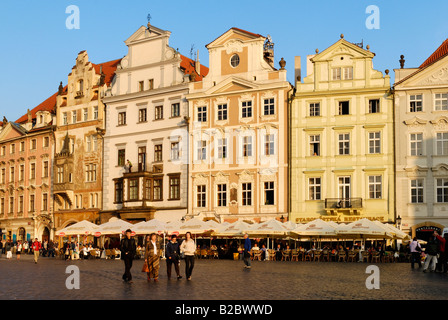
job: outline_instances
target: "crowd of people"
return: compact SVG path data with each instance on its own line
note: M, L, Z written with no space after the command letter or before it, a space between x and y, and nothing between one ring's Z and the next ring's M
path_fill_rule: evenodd
M40 256L47 257L54 257L58 246L57 242L49 241L38 241L39 245L37 250L36 243L37 239L26 241L19 240L17 241L8 240L4 240L0 241L0 255L5 254L7 259L12 259L14 254L19 261L22 254L36 254L33 252L38 251Z

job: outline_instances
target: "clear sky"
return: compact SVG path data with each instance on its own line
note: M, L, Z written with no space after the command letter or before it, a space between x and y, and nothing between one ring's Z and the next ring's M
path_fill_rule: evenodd
M146 25L148 13L152 16L151 24L171 32L170 45L189 57L192 44L198 50L201 63L208 66L208 53L205 46L233 26L266 36L270 34L274 42L276 66L282 57L287 61L288 79L293 84L294 72L294 56L302 56L302 68L304 69L306 55L314 54L316 47L321 51L340 39L341 32L349 42L363 42L370 45L370 50L375 53L374 67L381 71L389 69L393 78L393 69L399 68L399 56L405 54L406 67L418 67L448 36L448 0L423 1L419 0L315 0L311 1L295 0L274 1L256 0L201 1L117 0L24 0L20 1L0 1L0 38L2 42L0 53L1 68L0 85L0 120L4 115L12 122L56 92L60 81L67 84L67 77L75 63L77 53L86 49L90 59L94 64L120 58L128 54L124 41L142 25ZM80 30L70 30L66 28L67 15L66 8L70 5L77 5L80 11ZM379 29L367 29L366 22L370 14L365 11L369 5L376 5L380 11Z

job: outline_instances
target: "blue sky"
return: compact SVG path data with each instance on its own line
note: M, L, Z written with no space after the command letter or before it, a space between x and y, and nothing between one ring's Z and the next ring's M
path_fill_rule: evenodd
M349 42L363 42L370 45L370 50L376 53L373 66L380 71L389 69L393 78L393 68L399 68L399 56L404 53L407 67L418 67L448 36L448 20L446 16L448 1L444 0L425 1L407 0L327 0L315 1L289 0L281 1L249 0L167 1L65 0L0 1L0 36L2 43L0 54L1 67L0 88L0 119L4 116L14 121L47 98L56 91L60 81L66 82L78 52L86 49L92 62L99 63L123 57L128 53L124 41L142 25L146 25L148 12L152 18L151 23L159 28L171 31L170 46L179 49L182 54L189 56L191 45L200 50L201 64L208 65L208 52L204 46L232 27L238 27L252 32L271 36L275 45L276 66L282 57L287 61L288 79L292 84L294 71L294 56L302 56L303 69L306 55L313 54L316 48L322 51L338 40L341 32ZM77 5L80 11L80 30L70 30L66 29L66 8L70 5ZM370 5L376 5L380 11L380 29L369 30L364 23L369 16L365 9Z

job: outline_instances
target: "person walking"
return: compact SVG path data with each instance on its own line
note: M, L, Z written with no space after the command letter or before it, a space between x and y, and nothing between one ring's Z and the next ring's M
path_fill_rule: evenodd
M17 260L20 260L21 254L23 249L22 242L20 241L18 241L17 246L16 252L16 256Z
M158 282L159 273L160 265L160 259L162 252L160 244L157 240L157 235L153 232L146 240L145 254L145 258L148 268L147 277L148 283L154 278L154 282Z
M28 254L29 246L28 241L24 241L23 246L23 253Z
M0 240L0 258L1 258L4 246L3 244L3 240Z
M250 252L252 245L251 247L251 242L249 238L247 232L244 236L244 252L243 250L244 256L244 262L245 266L243 267L250 269L251 267L251 263Z
M447 251L446 243L448 238L448 233L447 235L446 233L444 237L441 237L436 231L435 233L436 237L439 243L439 248L438 246L439 253L439 257L437 265L436 270L441 273L447 273L447 255L446 251Z
M180 246L178 242L177 241L177 236L172 234L171 238L166 247L166 257L167 275L169 280L171 277L172 266L174 263L174 268L176 272L178 281L179 280L183 277L180 276L179 268L180 256Z
M187 280L191 280L192 273L194 266L194 256L196 248L195 242L194 241L191 237L191 232L187 232L186 234L186 238L182 243L180 247L181 254L182 253L184 253L185 263L186 264L185 269L185 273Z
M422 267L421 260L421 255L422 249L416 237L414 237L412 242L411 242L409 246L411 255L411 268L414 269L414 265L416 261L417 262L420 269Z
M34 258L35 264L37 264L39 255L40 254L41 244L36 237L32 245L32 247L34 254Z
M423 272L427 272L428 268L430 268L430 271L434 273L437 261L438 247L438 241L436 237L437 232L434 232L429 239L427 243L426 250L425 249L426 258L423 269Z
M5 245L6 257L7 259L11 259L12 257L12 248L13 246L11 240L8 240Z
M132 283L132 277L131 272L132 264L136 251L136 245L135 241L131 236L132 232L129 228L125 233L125 238L121 240L120 247L121 254L121 258L124 262L125 266L125 271L122 277L124 281L128 283Z

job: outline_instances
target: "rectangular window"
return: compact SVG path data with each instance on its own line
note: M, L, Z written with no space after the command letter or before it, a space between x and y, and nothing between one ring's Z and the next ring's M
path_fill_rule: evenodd
M369 154L377 154L381 153L381 140L380 136L381 136L380 132L369 132Z
M43 147L45 148L49 147L49 137L44 137L43 143Z
M353 78L353 67L345 67L343 68L344 76L344 80L352 80Z
M34 163L33 162L30 166L30 179L35 179L36 177L36 164Z
M130 179L129 182L129 201L135 201L139 199L139 180L137 179Z
M151 201L151 196L152 184L152 180L150 179L146 179L145 182L145 187L144 194L145 200L147 200Z
M1 173L1 180L0 182L3 184L7 183L6 182L6 169L4 168L2 168Z
M206 185L198 185L197 188L197 207L201 208L205 208L206 206Z
M122 203L123 201L123 181L120 180L115 182L115 203Z
M270 156L275 154L275 149L274 134L268 134L266 135L265 136L265 155Z
M179 160L180 156L179 142L175 142L171 143L171 160Z
M333 68L332 71L332 80L341 80L341 68Z
M35 195L30 195L30 206L29 210L30 212L34 212L35 210Z
M92 150L92 143L91 136L87 136L86 139L86 150L87 152L91 152Z
M126 125L126 112L120 112L118 115L118 123L119 127L121 125Z
M411 180L411 203L423 203L424 201L424 180L422 179L413 179L415 180Z
M218 139L218 158L221 159L226 159L227 157L227 139L225 138L221 138L223 139Z
M218 204L217 202L218 207L226 207L227 205L227 185L225 184L218 184L217 187L217 198Z
M350 153L350 134L346 133L342 134L340 134L338 135L339 143L339 155L349 155Z
M252 155L252 137L250 136L246 136L244 137L243 138L243 143L242 156L245 157L251 157Z
M9 213L12 214L14 213L14 197L10 197L9 206ZM34 212L34 208L33 210L30 211L33 212ZM34 197L33 195L32 197Z
M35 139L34 138L31 142L31 148L32 150L36 150L37 148L37 140Z
M63 115L63 125L67 125L68 123L68 117L67 112L64 112Z
M309 108L310 113L309 113L311 117L316 116L320 116L320 103L310 103Z
M98 119L98 106L97 106L95 107L94 108L93 115L93 119L96 120Z
M410 112L421 112L422 110L422 95L410 95Z
M179 117L180 115L180 103L173 103L171 106L171 117Z
M64 168L62 167L58 167L57 170L57 182L60 183L64 183Z
M146 171L146 147L139 147L138 150L138 170L139 172L143 172Z
M349 115L349 101L339 101L339 115Z
M72 122L73 124L77 123L77 111L72 111Z
M139 123L146 122L147 120L147 109L145 108L141 108L143 109L139 109Z
M243 183L242 186L242 205L245 206L251 206L252 204L252 183Z
M320 135L311 135L310 138L310 155L313 156L320 156Z
M25 177L25 165L21 164L23 165L20 165L19 174L19 181L24 181Z
M42 196L42 210L44 211L48 211L48 194L46 193L45 192Z
M154 88L154 79L150 79L148 80L148 84L149 86L148 85L149 90L153 90Z
M19 195L18 211L19 213L23 213L24 209L24 197L22 194L20 197Z
M163 119L163 105L159 105L161 106L156 106L155 109L155 120L158 120Z
M140 92L144 91L144 81L139 81L138 86L138 91Z
M309 178L309 200L321 200L321 178L319 177L315 177L317 178Z
M23 140L20 144L20 152L26 151L25 150L25 143ZM48 148L49 143L46 145ZM47 138L48 140L48 137Z
M15 153L15 144L11 144L10 147L10 153L13 154Z
M95 182L97 177L97 173L96 164L89 164L85 166L86 174L86 182Z
M274 115L275 113L275 102L274 98L269 98L271 99L264 99L264 115Z
M370 100L369 101L369 113L379 113L380 111L380 100L378 99L372 99Z
M218 115L218 121L228 120L227 119L227 104L221 104L216 108L218 108L218 112L217 117Z
M201 106L197 108L198 112L197 110L198 119L198 122L207 122L207 107L205 106Z
M204 140L200 141L198 141L197 152L197 159L200 160L206 160L207 158L207 152L206 141Z
M4 215L5 213L5 200L6 199L2 198L0 200L0 214Z
M154 146L154 162L159 162L163 161L162 152L162 145L160 144Z
M248 118L252 117L252 101L246 101L242 102L242 118Z
M155 178L153 181L153 201L159 201L163 200L163 178Z
M412 133L414 134L410 134L410 152L411 156L421 156L423 153L423 134L421 133Z
M88 110L89 109L85 108L83 110L83 121L88 121Z
M369 198L372 199L381 199L382 195L382 176L370 176L368 177L369 191Z
M264 182L264 189L265 201L265 205L274 205L275 201L274 186L274 182Z
M169 178L170 190L169 194L170 196L170 200L179 200L180 198L180 176L172 176Z
M444 203L448 202L448 179L436 179L437 201L439 203Z
M436 136L436 149L437 155L448 155L448 132L438 132Z
M117 165L120 166L125 166L125 149L119 149L118 152L118 156Z
M43 176L44 178L48 178L49 176L49 161L44 161L43 164Z
M15 181L15 167L10 167L10 177L9 182L12 183Z
M448 94L446 93L437 93L439 94L435 94L434 103L435 101L435 110L438 111L447 111L448 109Z

